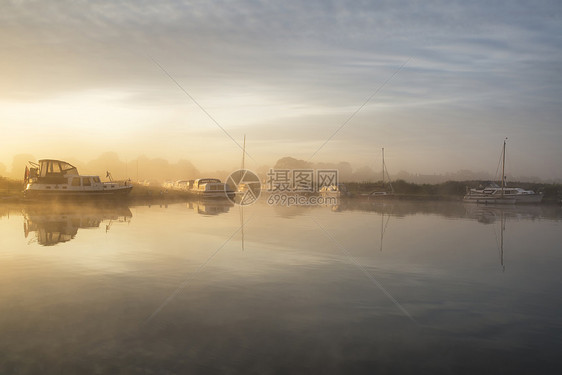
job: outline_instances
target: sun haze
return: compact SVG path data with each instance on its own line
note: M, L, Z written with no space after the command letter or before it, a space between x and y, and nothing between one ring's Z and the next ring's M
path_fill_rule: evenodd
M173 164L188 160L198 171L227 170L240 166L242 136L248 135L248 168L269 165L286 156L317 162L349 162L355 167L379 168L381 146L387 150L387 163L393 170L424 174L442 174L465 170L494 172L503 139L509 137L507 166L512 175L561 180L561 80L558 68L562 60L560 4L517 1L492 5L487 1L414 3L407 1L379 2L339 2L329 5L322 1L249 2L161 1L144 7L133 1L67 1L47 2L22 0L0 3L0 46L2 50L0 90L0 174L10 172L15 155L29 154L39 158L70 158L88 162L111 150L124 162L141 158L164 159Z

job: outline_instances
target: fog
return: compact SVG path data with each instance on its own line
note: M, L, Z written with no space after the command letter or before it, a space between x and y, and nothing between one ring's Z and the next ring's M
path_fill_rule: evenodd
M122 0L78 1L62 0L54 2L28 1L0 1L0 39L2 79L0 85L0 173L21 176L20 166L11 168L13 155L29 153L39 158L53 158L81 162L83 172L104 174L107 168L116 176L144 179L167 178L193 173L190 163L203 175L229 171L240 165L240 147L244 134L248 134L249 168L260 169L288 156L316 163L350 163L357 178L369 178L369 169L379 172L381 146L388 150L388 166L392 177L404 173L414 176L457 175L459 170L494 175L503 138L508 137L507 171L520 178L561 179L562 99L560 2L532 2L440 1L424 3L409 1L341 1L331 5L323 1L254 1L220 2L163 0L153 3ZM88 165L106 151L116 152L120 161Z
M234 162L231 169L216 170L200 168L189 160L183 159L176 161L171 161L161 158L150 158L144 155L125 161L115 152L106 152L91 160L85 161L70 157L62 159L72 164L78 168L80 174L91 175L97 175L106 180L108 179L107 171L111 174L112 178L118 180L129 179L134 182L160 184L166 181L173 181L183 179L193 179L207 177L214 177L224 180L233 172L241 167ZM265 164L246 168L254 171L264 179L270 169L287 169L291 170L300 169L334 169L338 171L338 177L341 182L374 182L382 180L382 164L376 170L369 166L355 165L346 161L336 162L314 162L287 156L270 165ZM439 183L447 181L484 180L497 180L498 176L486 171L479 171L461 170L452 173L438 174L426 174L412 173L402 170L393 171L392 166L387 164L387 174L384 179L396 180L400 179L415 183ZM25 167L31 162L38 162L37 158L31 154L21 154L14 156L9 170L5 165L0 163L0 176L18 180L23 178ZM536 176L518 176L506 173L507 181L552 182L562 182L559 180L542 180Z

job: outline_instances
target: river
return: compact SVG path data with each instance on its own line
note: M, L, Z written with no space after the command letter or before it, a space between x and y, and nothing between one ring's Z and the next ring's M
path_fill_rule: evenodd
M223 202L190 202L136 206L97 204L0 206L0 374L62 374L279 373L558 373L562 360L562 298L560 276L562 265L562 210L559 206L490 207L448 202L367 202L343 201L334 206L294 207L271 206L262 201L244 208Z

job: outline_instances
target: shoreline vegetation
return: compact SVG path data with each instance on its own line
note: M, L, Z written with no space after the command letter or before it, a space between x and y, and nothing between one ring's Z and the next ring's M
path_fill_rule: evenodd
M394 191L393 199L406 200L439 201L461 201L468 188L475 188L479 186L485 186L490 181L449 181L437 184L416 184L402 180L391 181ZM186 192L170 190L160 186L149 186L133 183L133 190L127 198L131 203L138 203L156 201L161 199L172 200L183 200L192 196ZM519 182L511 182L509 186L516 186L543 193L543 200L541 204L555 204L561 202L562 194L562 184ZM6 178L0 176L0 201L16 201L23 200L23 188L22 181ZM364 198L366 194L376 191L384 191L386 184L380 182L355 182L345 183L350 194L350 198Z

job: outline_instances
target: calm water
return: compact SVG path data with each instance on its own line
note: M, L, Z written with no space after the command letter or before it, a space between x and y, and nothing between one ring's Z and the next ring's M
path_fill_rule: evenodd
M241 210L237 205L189 203L129 207L81 206L0 206L0 374L55 373L59 374L118 373L388 373L557 373L562 363L562 297L561 288L562 250L562 211L560 207L489 208L450 203L426 203L362 204L353 202L334 207L281 208L259 203Z

